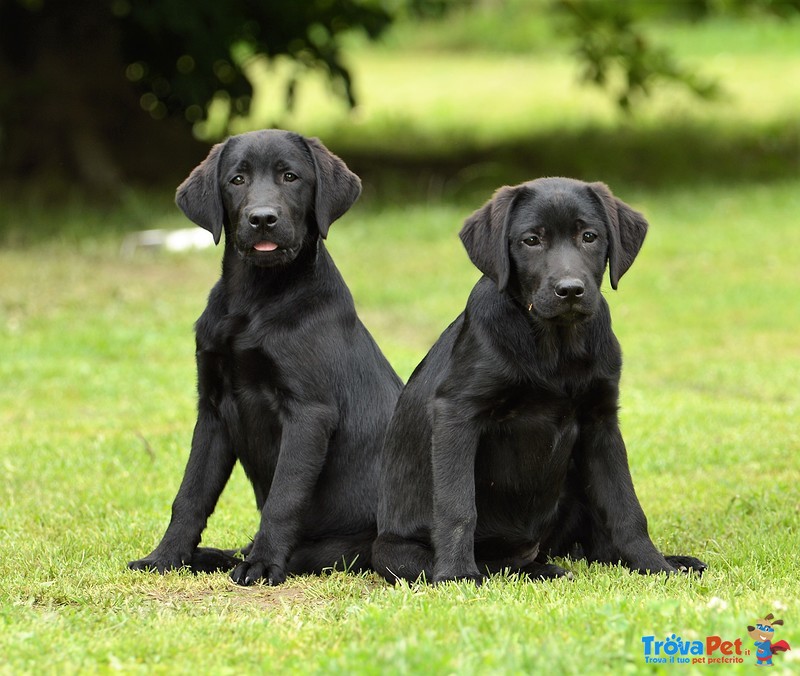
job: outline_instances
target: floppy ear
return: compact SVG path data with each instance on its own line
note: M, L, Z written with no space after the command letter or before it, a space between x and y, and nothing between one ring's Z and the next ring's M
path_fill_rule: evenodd
M642 214L612 195L608 187L603 183L590 183L590 189L604 208L609 229L608 259L609 263L609 275L612 288L616 290L621 276L630 268L644 241L648 227L648 223Z
M326 238L331 224L340 217L355 203L361 192L361 182L359 177L349 169L341 159L332 153L316 138L305 138L305 142L311 153L315 169L316 179L315 213L319 232L322 237Z
M224 212L219 183L218 160L226 141L213 146L205 160L199 164L181 184L177 189L175 200L177 205L190 220L209 231L213 234L215 244L219 243L224 224Z
M507 235L514 201L521 191L519 187L504 186L495 192L492 199L466 219L459 235L473 264L483 273L495 281L499 291L503 291L508 284L510 269Z

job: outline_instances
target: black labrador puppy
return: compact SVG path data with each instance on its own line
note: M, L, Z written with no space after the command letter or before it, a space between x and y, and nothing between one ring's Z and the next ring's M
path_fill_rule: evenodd
M283 583L287 574L314 572L337 566L369 567L371 543L375 538L379 452L402 384L357 316L351 295L323 243L332 222L344 214L360 195L360 179L318 141L276 129L237 135L216 146L177 190L176 203L192 221L212 232L217 243L225 230L222 273L195 328L199 399L198 414L189 459L165 535L152 553L128 566L161 572L189 565L194 571L232 569L232 580L246 586L262 579L269 584ZM262 522L243 560L232 557L235 551L198 547L201 534L238 459L252 484Z
M465 311L449 326L412 375L397 404L384 446L377 537L373 547L372 566L390 582L401 578L412 581L424 574L427 580L482 579L486 573L508 569L541 579L566 575L565 569L547 563L547 555L585 556L590 561L621 563L641 572L703 571L705 564L691 557L663 556L649 538L646 519L635 494L617 416L621 353L600 288L607 262L613 289L635 259L649 226L643 216L613 196L605 185L562 178L548 178L498 190L490 201L466 220L460 236L472 261L484 274L472 290Z

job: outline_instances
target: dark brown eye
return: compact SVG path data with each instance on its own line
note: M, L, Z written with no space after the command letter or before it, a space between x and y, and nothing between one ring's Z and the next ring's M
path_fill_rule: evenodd
M538 246L541 244L541 240L539 236L536 235L532 235L522 240L525 245L532 247Z
M231 178L230 183L236 185L242 185L245 181L245 179L243 175L237 174Z
M583 233L582 238L583 242L587 243L591 243L597 240L598 236L596 233L589 231Z
M283 180L286 182L292 182L296 180L297 180L298 176L292 172L285 172L283 175Z

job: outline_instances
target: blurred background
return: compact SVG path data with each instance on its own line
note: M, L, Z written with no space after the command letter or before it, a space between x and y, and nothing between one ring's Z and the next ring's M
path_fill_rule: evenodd
M545 173L646 182L770 178L797 172L800 99L796 58L800 47L800 0L325 0L222 3L211 0L0 0L0 176L5 197L36 186L59 198L78 189L88 200L118 198L134 187L171 188L202 158L209 144L231 133L277 125L320 137L349 162L381 199L447 198ZM0 236L9 237L6 221Z
M62 383L61 404L72 401L77 420L105 411L113 421L121 413L109 403L147 407L140 394L162 380L170 406L151 402L161 413L174 410L173 385L185 383L187 404L192 398L191 328L218 273L220 250L169 252L162 233L192 226L173 204L174 188L225 135L274 126L318 136L362 177L365 191L356 206L336 224L328 241L365 321L404 379L459 310L477 276L456 238L461 222L499 187L550 174L605 181L617 195L645 213L653 226L635 271L647 284L632 287L617 314L641 317L623 326L634 348L642 337L642 370L684 385L686 377L741 388L746 372L753 376L752 389L783 388L800 378L796 351L782 349L797 319L771 289L796 286L798 261L786 242L799 222L800 173L800 0L323 0L222 3L214 0L0 0L0 346L10 358L0 361L0 376L18 387L6 389L7 420L20 422L40 412L55 383ZM734 353L748 361L772 355L784 378L742 368ZM737 341L714 368L709 346L722 344L730 326L737 326ZM141 380L137 395L117 384ZM151 241L137 233L155 229L162 234Z

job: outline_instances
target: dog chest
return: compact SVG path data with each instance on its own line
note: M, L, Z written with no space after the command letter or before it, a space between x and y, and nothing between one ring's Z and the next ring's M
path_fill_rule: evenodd
M477 535L503 533L510 537L538 541L545 526L555 513L573 449L578 437L578 424L575 416L568 413L558 416L552 411L546 412L527 411L485 429L480 439L475 465L476 504L478 512Z
M493 420L485 426L481 435L476 460L476 482L503 487L525 490L537 490L540 484L551 485L562 481L578 435L578 423L574 412L567 406L560 406L520 407L498 420Z

